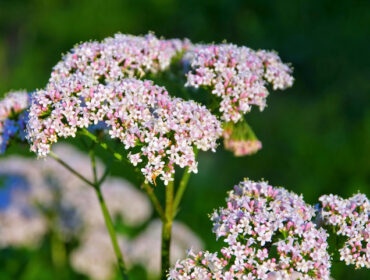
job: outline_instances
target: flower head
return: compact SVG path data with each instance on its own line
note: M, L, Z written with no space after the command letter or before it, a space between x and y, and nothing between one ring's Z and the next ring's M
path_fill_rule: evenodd
M340 254L340 259L344 261L347 265L351 264L356 266L356 268L365 267L370 268L370 203L368 198L362 194L356 194L350 198L344 199L336 195L324 195L319 198L322 205L321 217L326 225L333 227L336 233L347 238L343 247L339 250Z
M0 154L4 153L9 142L13 138L18 138L21 140L25 140L25 127L27 118L27 114L26 109L30 106L29 94L25 91L17 91L15 92L10 92L6 95L4 99L0 101Z
M89 88L82 87L79 78L73 79L68 78L59 83L50 83L47 89L35 92L30 112L30 120L28 124L28 136L31 142L31 150L37 152L39 156L46 156L50 150L51 144L57 142L58 138L74 137L79 129L88 127L102 121L106 123L111 137L119 139L129 153L128 158L135 165L140 165L142 173L149 182L154 182L157 176L166 183L172 179L175 164L181 167L188 167L190 172L197 172L197 163L195 159L194 149L209 150L216 150L216 141L222 133L219 121L205 107L193 102L170 97L165 88L155 85L150 81L143 81L135 79L126 79L105 85L100 84Z
M275 188L264 182L254 182L246 180L235 187L234 191L230 192L227 201L227 207L214 212L211 218L217 238L222 237L227 246L221 249L221 254L211 254L207 252L196 254L191 253L187 259L178 263L170 273L170 279L276 279L290 279L299 275L301 279L329 279L330 258L327 249L327 235L325 231L317 228L310 220L314 215L314 209L305 203L301 197L282 188ZM199 278L201 274L203 278Z
M154 73L165 70L169 66L172 59L188 45L187 41L158 39L155 35L149 34L142 36L137 36L117 34L113 37L107 38L101 42L87 42L76 46L68 53L64 57L54 68L51 77L50 82L57 81L66 77L77 75L84 79L83 87L104 82L110 82L129 77L141 77L148 73Z
M197 88L202 86L210 89L215 96L219 99L220 105L221 118L225 121L229 121L238 122L244 114L250 111L253 105L258 106L262 111L266 105L266 98L269 93L266 87L268 83L272 84L273 90L289 88L293 82L292 71L290 67L282 62L277 54L273 52L261 51L255 51L246 47L241 47L231 44L223 44L219 45L197 45L189 49L184 59L190 61L191 69L187 74L187 81L186 86L191 86Z
M147 181L155 183L157 176L166 183L172 180L175 164L181 167L188 167L190 172L197 172L197 166L193 150L197 148L202 150L215 149L217 140L220 136L221 130L218 120L205 108L191 101L186 102L176 98L171 98L163 87L155 86L152 82L137 80L147 73L154 73L166 69L174 57L188 47L188 41L157 39L152 33L142 37L118 34L112 38L108 38L101 42L88 42L77 46L69 53L55 67L46 89L37 91L33 97L28 126L28 138L31 143L31 150L43 157L49 153L52 144L58 141L58 138L75 137L80 129L95 126L104 122L111 137L119 139L129 153L128 157L134 166L139 165Z

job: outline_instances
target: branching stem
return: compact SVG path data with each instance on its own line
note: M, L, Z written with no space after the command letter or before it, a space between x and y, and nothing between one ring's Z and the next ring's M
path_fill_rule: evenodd
M49 155L68 170L83 181L89 185L93 187L95 187L95 184L89 180L81 174L75 170L69 165L59 157L59 156L52 152L50 152Z
M103 182L109 173L108 168L100 180L98 180L94 150L90 149L89 153L91 159L93 171L94 181L92 182L81 174L75 170L58 156L52 152L49 153L50 156L72 173L86 183L91 186L95 189L104 218L108 232L109 233L114 250L122 277L125 280L129 280L127 273L121 250L120 249L114 227L113 222L101 191L101 186Z
M127 272L122 253L119 245L111 216L108 209L103 195L101 191L101 184L103 180L98 180L96 166L95 154L93 149L90 149L89 153L90 155L93 170L95 190L98 198L99 202L104 218L108 232L110 236L113 247L117 260L119 269L124 280L128 280ZM104 174L103 176L102 178L104 178Z

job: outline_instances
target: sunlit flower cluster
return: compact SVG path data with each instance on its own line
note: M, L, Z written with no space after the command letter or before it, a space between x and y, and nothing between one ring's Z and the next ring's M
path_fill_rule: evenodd
M227 201L227 207L214 212L211 218L217 238L222 237L227 246L221 249L221 254L212 254L207 252L198 254L190 253L189 258L176 264L175 268L170 273L170 279L290 279L294 278L305 279L329 279L330 259L327 249L327 234L323 229L319 229L310 221L314 215L314 209L305 203L301 197L282 188L275 188L264 182L254 182L246 180L235 187L234 191L230 192Z
M117 80L128 77L142 77L147 73L155 73L166 69L170 64L171 60L187 46L188 42L175 39L171 40L165 40L156 38L154 34L148 34L144 36L137 36L117 34L113 37L107 38L101 42L87 42L76 46L68 53L62 59L54 68L51 77L50 82L55 82L70 76L77 76L84 80L82 86L89 87L97 83L117 81Z
M94 87L88 88L81 87L81 81L77 80L66 79L64 83L51 83L47 89L35 92L30 112L30 119L28 123L28 136L32 143L31 150L37 152L39 156L45 156L50 150L51 144L57 142L59 137L74 137L80 128L86 128L93 124L103 121L107 124L110 136L114 138L118 138L129 152L128 158L135 166L140 163L142 172L147 180L155 183L155 178L159 176L165 183L173 179L174 163L182 167L189 167L189 172L197 172L197 164L194 153L194 148L205 150L216 150L216 140L220 137L222 130L219 121L205 107L193 102L170 97L165 88L154 85L151 81L144 81L133 79L125 79L121 81L104 85L100 84Z
M0 101L0 154L4 153L8 144L10 139L14 137L19 137L19 139L24 140L25 138L25 129L27 117L27 112L24 111L29 107L30 101L29 94L25 91L17 91L13 92L10 92L4 96L6 97Z
M299 280L304 279L302 273L294 271L290 272L288 276L284 271L271 271L266 275L262 275L260 279L251 274L245 275L238 275L224 268L229 264L229 261L223 258L219 258L217 253L211 253L207 251L195 253L193 250L189 250L187 259L177 263L174 269L170 271L168 279L173 279L186 280L190 279L209 280L230 280L241 279L252 280L256 279L279 280L287 279L288 280Z
M370 268L370 203L368 198L362 194L356 194L350 198L344 199L336 195L325 195L320 197L320 201L322 205L321 216L325 224L333 228L336 233L347 238L344 244L343 248L339 249L340 255L340 259L344 261L348 265L352 264L356 266L356 268L365 267Z
M187 81L186 86L209 88L220 100L219 109L222 114L222 120L228 121L238 122L244 114L250 111L253 105L257 105L261 111L266 107L266 98L269 93L266 87L269 82L274 89L285 89L291 86L293 82L292 71L288 65L283 63L275 52L259 51L255 51L246 47L241 47L231 44L222 44L220 45L196 45L190 48L184 59L190 63L191 69L187 74Z

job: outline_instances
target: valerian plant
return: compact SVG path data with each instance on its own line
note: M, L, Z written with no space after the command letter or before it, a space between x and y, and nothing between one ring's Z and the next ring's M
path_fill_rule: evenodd
M276 52L252 49L231 44L194 44L187 40L157 38L152 34L141 36L117 34L100 42L93 41L77 45L54 67L47 85L31 93L21 91L9 93L0 103L0 151L5 154L7 146L15 142L27 142L39 158L52 157L69 171L95 190L122 277L128 279L127 268L117 236L111 214L102 192L101 187L109 173L109 167L103 172L98 171L95 153L100 147L118 161L133 166L132 170L142 182L141 186L148 196L162 223L161 244L161 279L329 279L332 255L329 251L328 234L337 234L347 238L342 247L334 248L345 263L369 268L370 246L369 200L364 195L359 194L347 200L332 195L322 196L316 208L305 203L302 197L280 188L275 188L264 182L243 181L229 193L227 208L222 208L211 216L217 238L222 238L226 244L219 253L199 252L190 251L187 259L177 262L174 268L170 269L170 250L172 227L191 173L197 173L197 154L199 150L215 152L222 138L225 148L238 156L250 155L261 149L262 145L244 116L254 107L264 110L269 90L283 90L293 85L292 69L289 64L283 63ZM71 137L82 140L91 158L92 178L61 159L53 150L52 145L59 141ZM157 76L168 77L183 85L181 92L170 92L164 87L154 82ZM161 204L156 188L165 188L165 204ZM184 167L180 180L175 182L175 172Z

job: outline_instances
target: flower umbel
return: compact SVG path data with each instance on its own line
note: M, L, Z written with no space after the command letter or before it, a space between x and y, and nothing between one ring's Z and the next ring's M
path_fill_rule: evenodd
M348 265L352 264L358 268L363 267L370 268L370 203L368 198L362 194L356 194L350 198L344 199L336 195L324 195L319 198L322 205L321 216L325 224L335 229L336 234L346 237L348 237L344 244L343 248L339 249L340 255L340 259Z
M146 73L154 73L165 70L169 66L172 59L187 46L187 42L175 39L171 40L158 39L155 35L149 34L142 36L137 36L117 34L113 37L107 38L101 42L87 42L76 46L68 53L64 57L54 68L51 77L50 82L59 80L71 76L78 76L84 79L85 83L82 86L89 86L100 83L116 81L123 78L130 77L142 78Z
M64 79L66 83L56 84L49 84L48 88L35 93L30 111L30 120L28 124L29 138L32 144L31 150L37 152L39 156L46 156L50 150L51 144L57 142L58 138L74 137L79 129L101 122L106 122L111 138L118 138L129 152L128 158L135 166L138 164L142 165L141 171L149 182L154 182L157 176L166 183L172 180L175 164L181 167L189 167L189 172L197 172L197 162L195 161L194 148L205 150L216 150L216 141L222 133L220 122L205 107L193 102L170 97L165 88L154 85L151 81L143 81L135 79L126 79L105 85L100 84L89 88L79 87L68 79Z
M329 279L330 258L327 249L327 234L323 229L319 229L310 221L314 214L313 208L305 203L301 197L282 188L275 188L264 182L254 182L246 180L235 187L234 191L230 192L227 201L227 208L222 208L214 213L211 218L217 238L222 237L227 246L221 249L221 255L206 252L197 254L190 253L189 258L178 263L170 273L170 279L272 279L270 277L278 277L273 279L290 279L299 275L299 279Z
M259 51L255 51L246 47L241 47L231 44L222 44L220 45L196 45L190 48L185 55L185 60L189 60L192 69L187 73L187 81L186 85L197 88L201 86L209 88L219 99L219 108L222 120L229 122L229 121L238 122L244 114L250 111L253 105L257 105L261 111L266 105L266 98L269 93L266 87L268 83L272 84L273 89L285 89L292 86L293 78L291 75L292 70L288 65L283 63L279 57L275 52Z

